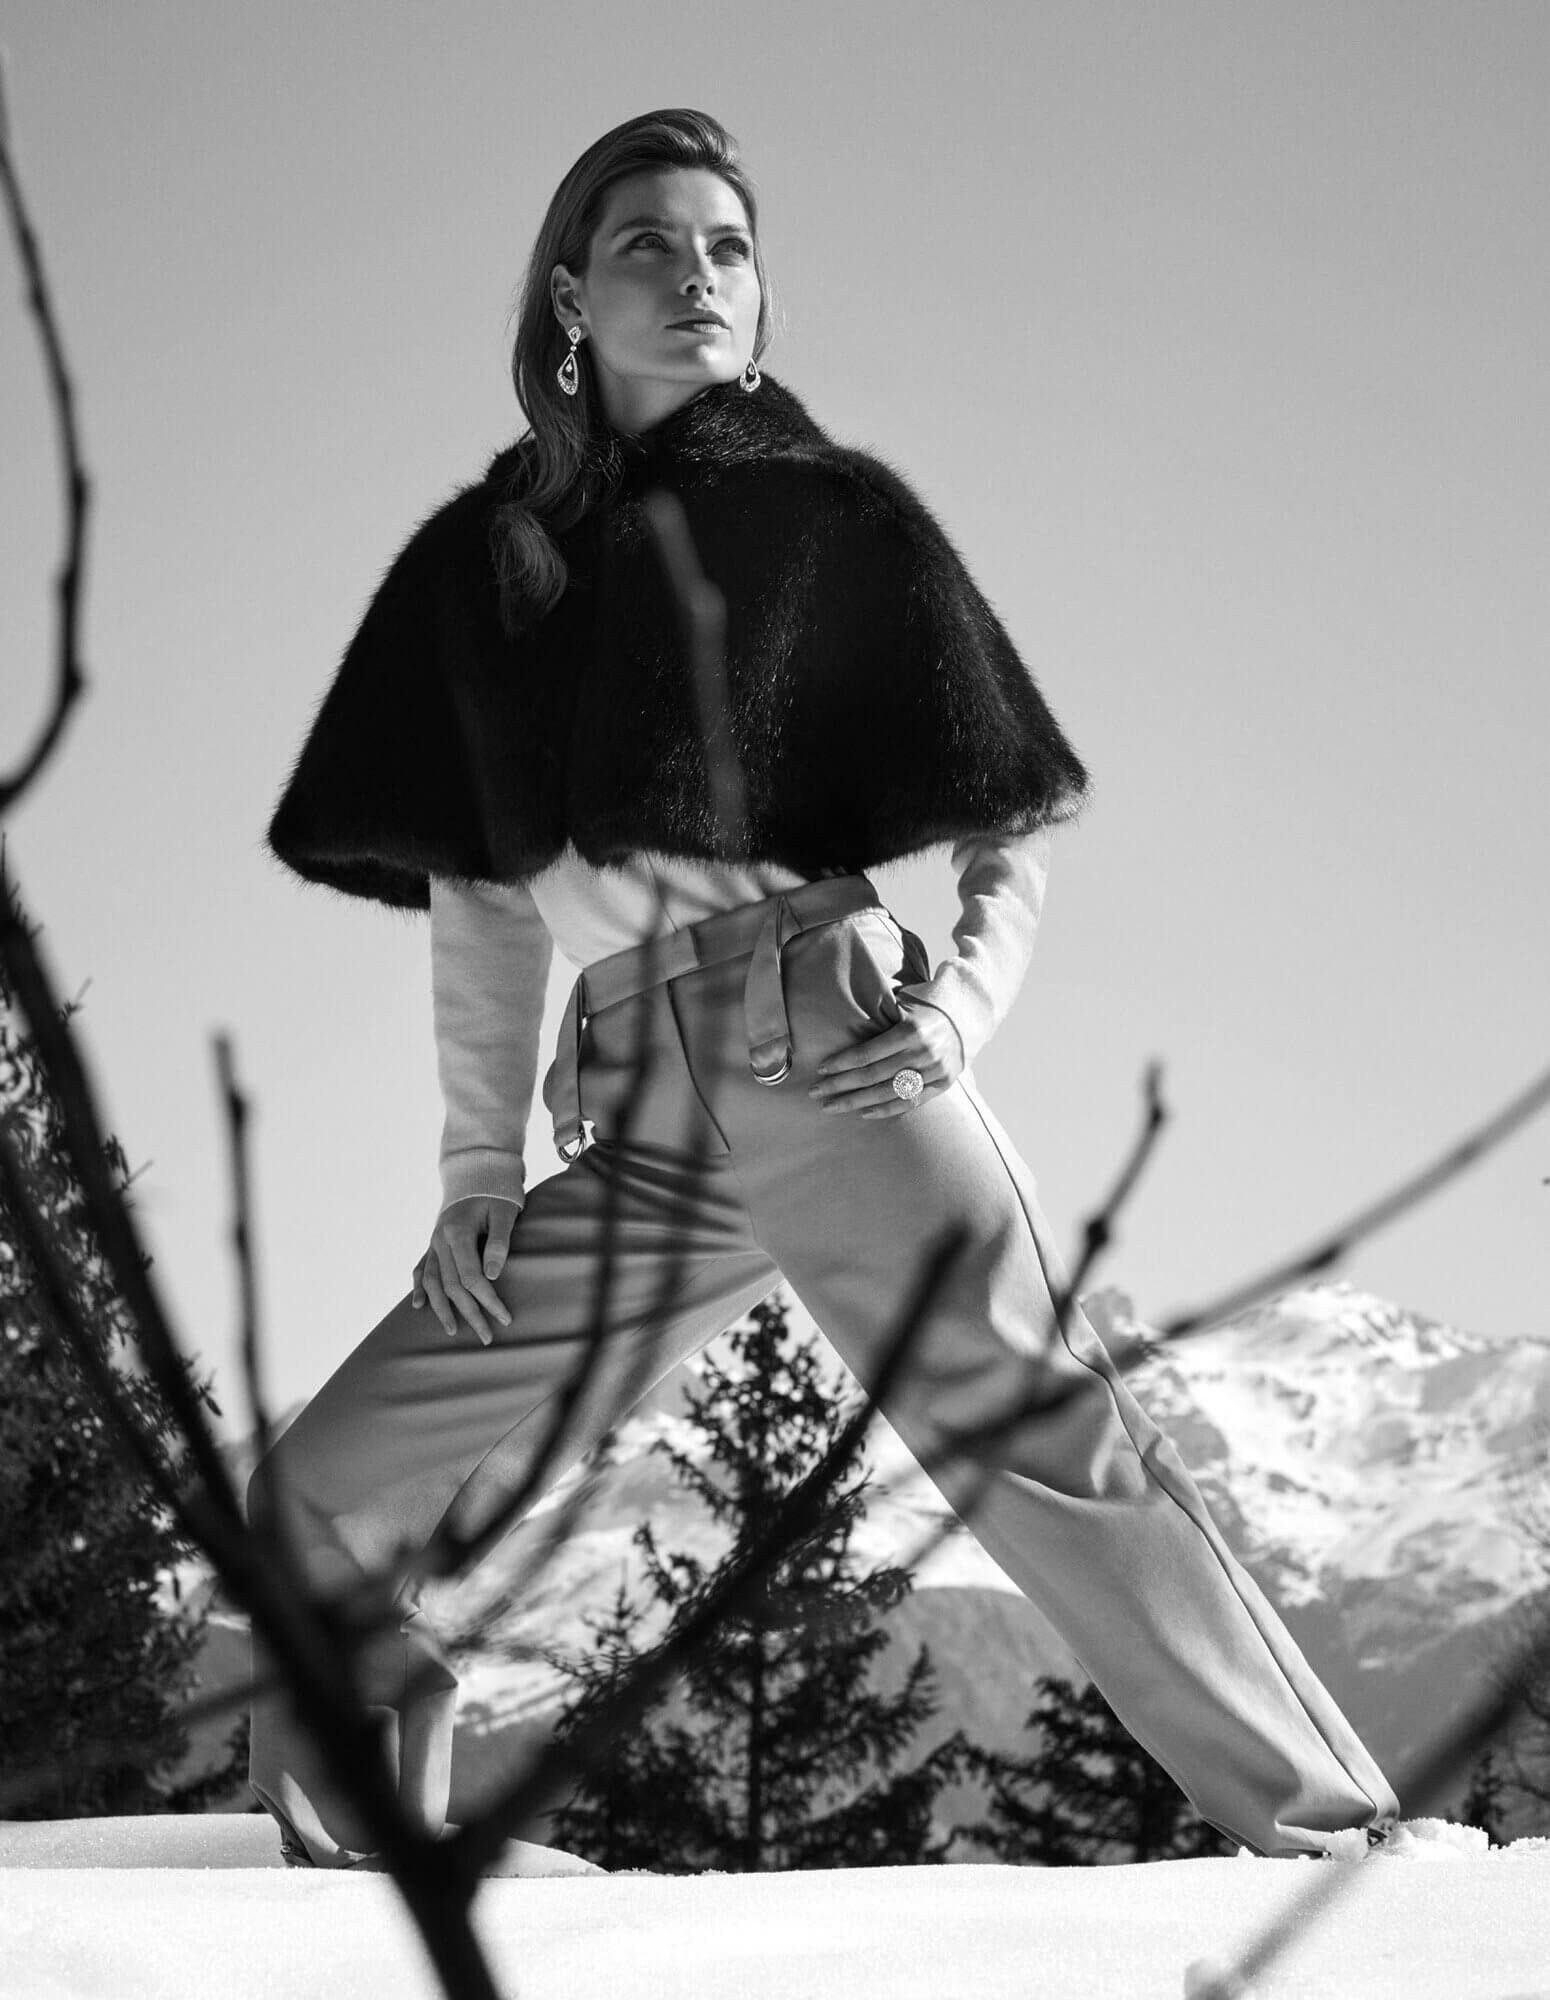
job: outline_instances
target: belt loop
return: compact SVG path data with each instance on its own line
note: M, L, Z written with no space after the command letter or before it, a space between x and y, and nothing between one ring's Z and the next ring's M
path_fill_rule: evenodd
M585 974L577 978L559 1037L555 1063L552 1110L556 1152L568 1164L580 1156L586 1144L579 1089L580 1042L586 1018L585 997Z
M784 896L780 896L767 917L752 950L745 988L745 1016L751 1069L757 1082L772 1086L781 1082L792 1070L793 1048L782 982L781 953L787 940L799 929Z

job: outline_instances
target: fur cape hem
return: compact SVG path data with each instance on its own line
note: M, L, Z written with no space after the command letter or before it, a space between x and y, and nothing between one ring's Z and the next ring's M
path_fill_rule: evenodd
M938 522L899 471L871 453L834 442L790 392L768 375L751 395L734 382L705 390L640 436L615 439L624 472L615 493L570 529L551 532L571 571L564 597L545 615L503 628L489 531L521 451L514 444L421 524L387 569L321 703L268 829L271 850L303 878L404 909L427 907L430 877L517 884L543 871L569 844L598 867L642 850L686 859L767 861L810 875L872 867L975 832L1017 833L1072 817L1085 798L1088 776L1005 630ZM641 503L657 487L678 495L703 569L725 599L724 683L717 729L740 765L747 812L734 838L717 817L679 612Z

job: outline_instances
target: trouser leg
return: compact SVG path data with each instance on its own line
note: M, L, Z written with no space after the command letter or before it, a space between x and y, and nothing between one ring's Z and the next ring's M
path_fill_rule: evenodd
M474 1530L523 1485L587 1342L600 1282L601 1237L606 1217L610 1236L600 1370L564 1429L534 1501L671 1368L765 1296L777 1277L767 1257L749 1240L739 1194L703 1129L683 1151L665 1140L681 1136L648 1090L639 1143L597 1146L529 1194L498 1289L513 1318L486 1348L465 1328L449 1339L430 1312L401 1300L321 1389L254 1474L249 1506L260 1522L280 1515L308 1581L321 1590L343 1589L370 1573L396 1578L449 1512L455 1524ZM362 1697L396 1716L400 1800L414 1822L433 1832L445 1822L456 1680L412 1591L404 1591L401 1621L370 1649L359 1671ZM250 1782L263 1804L298 1835L314 1863L341 1866L372 1845L281 1695L254 1706Z
M1262 1853L1317 1850L1321 1834L1397 1811L1393 1792L1253 1581L1229 1552L1184 1464L1135 1400L1079 1309L1055 1338L1052 1296L1065 1280L1028 1171L968 1080L901 1117L877 1121L826 1113L807 1096L816 1060L884 1025L901 962L884 925L865 917L801 935L787 950L786 987L797 1058L791 1076L765 1092L717 1056L715 1035L688 1036L703 1088L729 1140L755 1232L858 1379L871 1382L924 1248L961 1223L971 1232L903 1380L884 1406L889 1419L997 1563L1054 1624L1130 1731L1168 1769L1205 1818ZM993 1441L952 1446L1009 1411L1033 1387L1060 1399ZM982 1496L970 1511L969 1495L987 1473Z

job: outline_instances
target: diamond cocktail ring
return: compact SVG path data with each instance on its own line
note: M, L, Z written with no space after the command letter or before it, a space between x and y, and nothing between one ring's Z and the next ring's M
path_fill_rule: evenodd
M912 1068L902 1068L892 1077L892 1087L897 1097L912 1105L920 1096L924 1087L924 1080L920 1072Z

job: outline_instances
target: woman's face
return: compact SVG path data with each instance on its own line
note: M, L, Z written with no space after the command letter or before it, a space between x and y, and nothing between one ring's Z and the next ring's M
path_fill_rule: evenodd
M648 427L712 384L736 379L752 356L760 305L760 290L746 214L736 190L710 169L670 169L633 175L612 184L591 240L584 276L558 263L551 274L551 296L561 325L580 324L600 388L605 413L615 429L632 434ZM681 326L700 311L719 317L724 325Z

